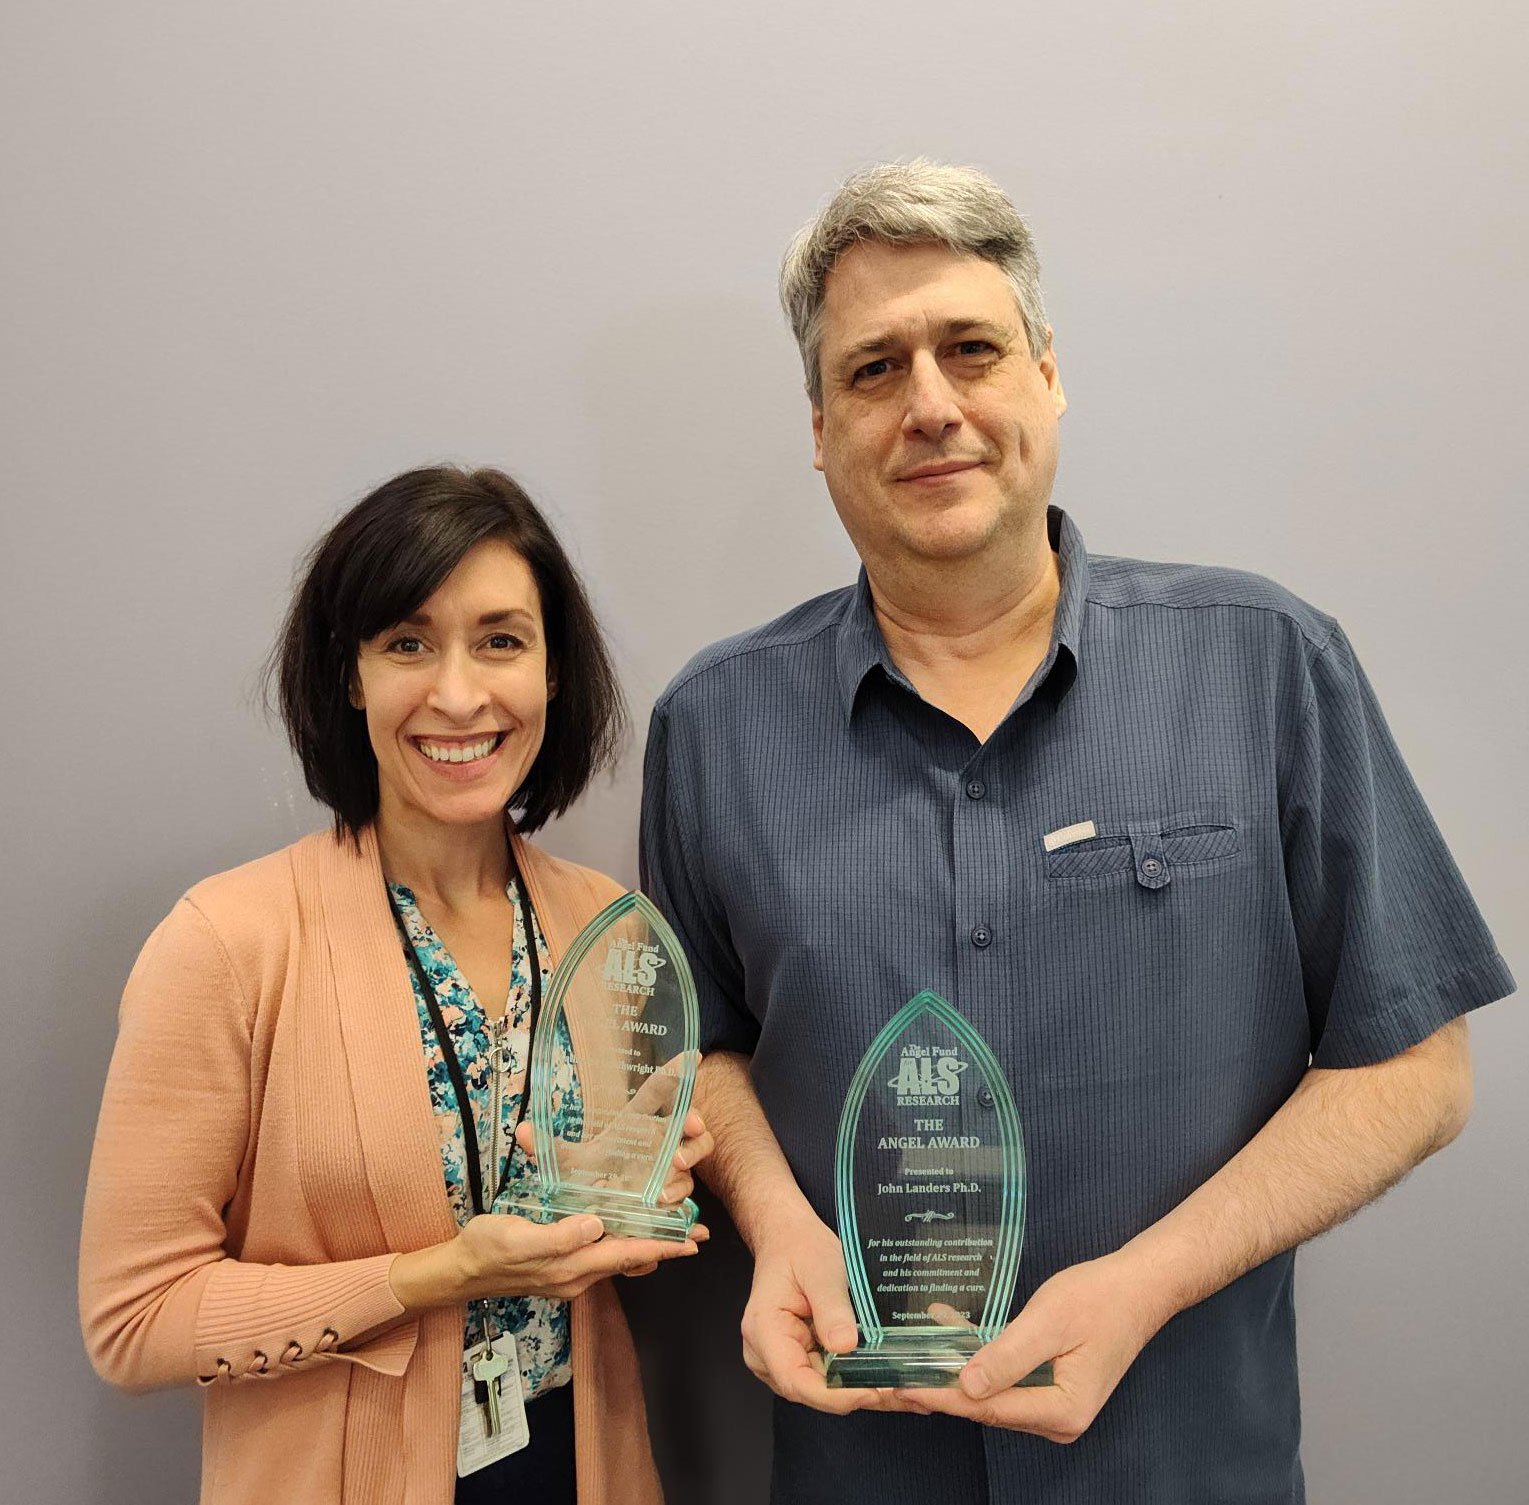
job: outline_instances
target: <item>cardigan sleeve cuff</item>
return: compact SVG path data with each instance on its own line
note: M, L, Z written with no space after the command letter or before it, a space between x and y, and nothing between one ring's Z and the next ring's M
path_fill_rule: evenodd
M203 1293L198 1313L195 1352L197 1378L202 1383L272 1376L323 1357L344 1359L395 1377L404 1374L417 1342L418 1320L398 1321L406 1314L387 1281L394 1254L388 1253L364 1259L310 1266L254 1265L228 1260L217 1266Z

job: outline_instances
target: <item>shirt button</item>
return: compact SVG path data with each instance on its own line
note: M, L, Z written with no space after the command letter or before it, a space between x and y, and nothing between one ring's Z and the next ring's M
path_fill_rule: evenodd
M979 1091L977 1095L978 1104L985 1108L989 1108L994 1105L995 1099L991 1090L984 1085Z
M987 787L981 779L972 779L965 785L965 792L968 798L974 801L983 799L987 791Z
M986 948L992 941L993 935L990 929L984 925L977 925L971 932L971 939L974 945L980 948Z
M1163 864L1158 858L1149 856L1142 860L1141 867L1143 873L1149 877L1157 877L1163 870Z

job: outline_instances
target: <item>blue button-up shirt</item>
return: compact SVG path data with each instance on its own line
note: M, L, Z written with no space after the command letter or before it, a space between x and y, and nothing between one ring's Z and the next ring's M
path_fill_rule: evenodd
M643 882L685 942L700 992L704 1047L751 1053L756 1090L805 1195L833 1227L833 1151L839 1111L858 1061L889 1017L922 988L942 993L984 1036L1011 1080L1027 1146L1028 1211L1016 1306L1057 1269L1116 1250L1219 1170L1267 1121L1309 1068L1372 1064L1414 1045L1459 1014L1510 992L1513 983L1400 756L1337 623L1266 580L1239 572L1088 556L1075 526L1050 514L1062 581L1048 656L987 742L920 697L886 651L865 579L698 654L658 701L650 727L643 811ZM995 1505L1290 1505L1303 1499L1290 1253L1174 1319L1144 1350L1089 1431L1072 1447L947 1419L864 1413L840 1420L778 1402L775 1499L877 1505L988 1498Z

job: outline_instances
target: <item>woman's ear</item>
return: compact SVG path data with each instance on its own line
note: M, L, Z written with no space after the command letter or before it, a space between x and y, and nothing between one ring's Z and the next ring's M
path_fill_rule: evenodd
M558 685L558 678L555 664L549 659L547 674L547 685L549 701L556 696Z

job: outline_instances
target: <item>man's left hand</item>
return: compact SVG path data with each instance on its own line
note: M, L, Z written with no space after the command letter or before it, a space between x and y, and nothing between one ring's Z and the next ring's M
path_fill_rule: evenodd
M1006 1330L974 1355L961 1372L959 1388L899 1390L895 1395L916 1410L960 1416L987 1425L1031 1432L1058 1443L1073 1443L1088 1429L1124 1374L1168 1314L1159 1311L1131 1255L1120 1253L1064 1269L1042 1285ZM1054 1362L1054 1383L1050 1386L1013 1388L1017 1382L1047 1360Z

